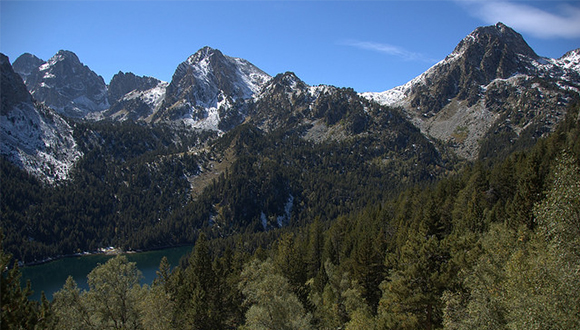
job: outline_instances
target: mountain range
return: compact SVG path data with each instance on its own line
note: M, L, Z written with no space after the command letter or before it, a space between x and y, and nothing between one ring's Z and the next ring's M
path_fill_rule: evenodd
M69 251L114 245L129 248L148 248L190 242L198 229L205 228L217 237L245 231L265 230L316 218L329 219L393 195L400 188L429 181L454 171L466 161L499 158L533 145L539 138L548 134L564 119L570 105L580 98L580 49L572 50L558 59L542 58L531 49L520 34L501 23L476 29L462 40L447 57L410 82L381 93L368 93L326 85L310 86L290 71L272 77L245 59L231 57L209 47L202 48L178 65L170 82L119 71L108 84L69 51L60 51L47 61L26 53L11 63L5 55L0 58L2 71L0 153L10 162L49 185L32 189L54 189L30 199L30 205L5 206L16 214L14 235L7 238L10 244L24 250L15 253L27 261ZM46 234L54 230L51 214L59 214L69 231L57 232L42 239L31 229L46 217Z
M46 62L30 54L24 54L12 63L15 72L19 74L33 98L66 118L101 120L132 121L150 123L182 123L189 127L224 132L247 120L255 122L262 128L273 129L296 122L313 124L312 133L317 130L326 134L340 135L339 129L332 129L334 120L324 127L316 119L316 109L322 96L338 92L337 88L330 86L308 86L292 73L286 73L273 78L246 60L227 56L216 49L204 47L177 66L171 82L167 83L152 77L140 77L133 74L118 72L106 86L102 78L81 62L75 54L69 51L60 51ZM480 27L464 38L450 55L416 78L403 85L381 93L358 93L363 97L384 106L399 108L414 125L428 138L444 143L459 156L470 160L510 151L503 144L489 143L500 139L512 145L525 144L552 130L565 114L568 103L578 95L580 80L580 49L572 50L557 60L536 55L520 34L501 23L492 26ZM19 148L16 142L11 148Z

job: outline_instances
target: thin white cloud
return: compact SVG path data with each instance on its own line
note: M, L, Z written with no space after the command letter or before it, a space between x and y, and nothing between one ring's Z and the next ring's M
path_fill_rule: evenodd
M339 43L343 45L376 52L382 53L391 56L395 56L400 58L406 61L414 61L431 62L435 61L429 58L428 58L422 54L414 52L409 51L401 47L393 45L368 41L350 40Z
M494 24L498 22L502 22L520 32L530 34L540 38L580 38L580 6L565 4L556 5L552 11L548 11L533 6L529 4L520 3L512 1L465 1L455 0L459 3L472 15L481 19L489 24Z

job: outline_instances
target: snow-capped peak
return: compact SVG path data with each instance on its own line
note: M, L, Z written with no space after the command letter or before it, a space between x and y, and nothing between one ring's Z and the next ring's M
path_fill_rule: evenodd
M206 46L201 49L194 54L188 57L185 63L189 64L189 70L198 81L203 82L209 85L222 85L217 89L222 90L228 94L233 93L234 99L239 98L250 98L254 93L258 92L261 88L271 77L267 74L246 60L234 57L226 56L216 49ZM233 86L226 86L227 80L231 80ZM213 97L219 95L216 90Z
M223 116L227 116L228 111L235 102L248 99L261 90L264 84L271 80L270 76L249 62L243 59L223 55L219 50L208 47L204 47L189 57L177 67L171 82L167 87L164 102L155 120L182 120L191 126L208 128L217 130Z

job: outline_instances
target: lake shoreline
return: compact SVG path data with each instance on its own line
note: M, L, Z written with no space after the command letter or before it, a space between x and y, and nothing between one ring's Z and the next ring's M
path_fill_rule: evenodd
M186 246L190 246L193 244L180 244L176 245L170 245L152 248L148 249L128 250L123 250L115 247L99 248L98 250L91 252L88 251L56 256L47 258L42 260L25 263L18 260L18 266L21 268L36 266L46 264L51 262L68 258L81 257L85 256L100 255L109 255L111 256L127 254L133 254L175 248Z

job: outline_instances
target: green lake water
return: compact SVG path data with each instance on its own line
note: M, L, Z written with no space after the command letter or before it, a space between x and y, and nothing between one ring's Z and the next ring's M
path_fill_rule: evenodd
M31 286L35 293L29 298L37 300L40 300L41 292L44 291L48 299L52 300L53 293L61 289L69 275L72 276L81 289L88 289L87 278L88 273L99 264L103 264L115 256L111 255L97 254L63 258L43 264L21 268L23 286L28 278L31 282ZM143 278L140 284L151 284L156 276L156 272L159 268L159 264L163 256L167 257L172 267L178 266L180 258L192 250L192 246L178 247L152 251L125 254L130 262L136 262L137 267L143 274Z

